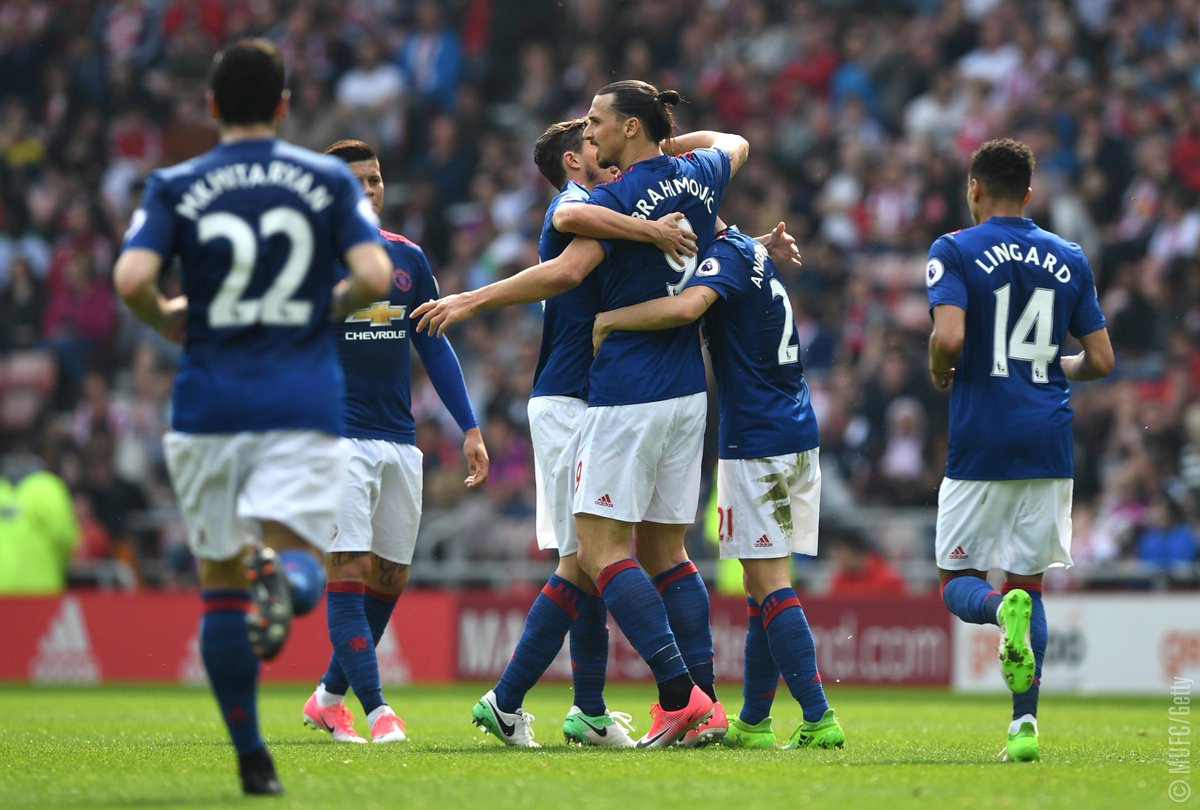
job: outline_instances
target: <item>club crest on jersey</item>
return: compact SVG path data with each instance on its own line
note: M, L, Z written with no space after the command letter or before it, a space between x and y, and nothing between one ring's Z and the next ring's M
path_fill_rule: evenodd
M410 274L402 268L397 267L393 269L393 282L396 287L405 293L410 290L412 286L412 279Z
M390 325L393 320L404 320L406 313L407 306L392 305L390 301L377 301L368 307L357 310L346 317L346 323L370 323L373 327Z
M934 286L942 277L944 273L944 267L942 263L939 259L935 258L929 260L926 270L926 282L928 287Z
M719 274L720 270L720 265L718 260L713 257L709 257L700 264L696 272L696 276L711 276Z

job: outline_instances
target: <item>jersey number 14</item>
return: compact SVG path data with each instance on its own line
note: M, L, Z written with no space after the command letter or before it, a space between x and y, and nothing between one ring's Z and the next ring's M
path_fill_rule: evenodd
M1011 294L1011 285L1005 285L995 291L996 304L993 337L993 359L991 375L998 377L1009 377L1008 359L1030 361L1033 382L1043 384L1049 382L1048 367L1058 354L1059 346L1052 344L1055 290L1044 288L1036 288L1014 325L1011 335L1007 333Z

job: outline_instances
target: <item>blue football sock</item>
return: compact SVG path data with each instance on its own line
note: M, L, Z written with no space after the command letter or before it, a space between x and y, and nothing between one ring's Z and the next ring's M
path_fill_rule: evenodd
M768 595L762 603L762 618L768 637L771 652L792 695L801 704L804 720L811 722L818 721L829 707L824 692L817 664L815 641L798 597L793 588L782 588Z
M334 658L359 700L365 713L369 714L384 703L374 641L364 608L365 586L360 582L330 582L327 588L327 625ZM328 682L325 690L339 694L345 694L334 691Z
M607 711L603 693L605 684L608 655L609 634L607 624L607 610L600 595L589 595L583 599L578 616L571 626L569 638L575 705L590 716L599 716Z
M969 575L963 575L946 580L942 585L942 598L948 609L955 615L967 623L997 625L996 613L1002 601L1002 596L991 588L987 581L981 578Z
M257 686L260 661L252 651L247 636L246 617L250 607L250 593L240 590L204 590L202 594L204 612L201 620L199 644L201 656L214 694L236 751L241 755L264 748L257 720Z
M549 579L531 607L514 653L495 688L496 704L501 711L512 712L521 706L525 696L550 665L561 648L566 634L578 616L580 606L588 596L571 582L554 574Z
M708 591L694 564L688 560L654 577L654 583L660 594L666 610L671 629L693 682L716 701L713 660L714 656Z
M744 702L738 718L747 725L757 724L770 715L780 676L780 671L771 653L766 630L763 626L760 607L752 598L747 597L747 631L744 650L744 675L743 690Z
M363 597L363 606L373 643L377 647L385 631L398 599L397 595L389 594L366 588ZM351 686L335 654L331 654L326 674L321 679L328 694L344 695Z
M626 558L605 567L595 581L608 610L631 644L648 664L659 686L660 704L666 711L676 711L688 702L686 698L678 706L679 692L687 691L679 681L690 681L682 656L671 631L664 605L650 580L633 559ZM663 692L663 684L672 683L670 696Z
M1033 684L1025 693L1012 695L1013 720L1027 714L1037 716L1041 674L1048 641L1048 625L1040 585L1006 585L1006 591L1018 587L1026 591L1031 598L1030 640L1035 659L1035 676Z

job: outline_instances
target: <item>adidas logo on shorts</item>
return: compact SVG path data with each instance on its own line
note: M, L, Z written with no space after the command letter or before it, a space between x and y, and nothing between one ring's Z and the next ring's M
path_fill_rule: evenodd
M599 498L595 500L595 505L611 508L613 507L613 502L607 492Z
M764 534L755 541L754 546L756 548L768 548L774 546L766 534Z
M954 560L966 560L969 556L960 544L949 554L949 559Z

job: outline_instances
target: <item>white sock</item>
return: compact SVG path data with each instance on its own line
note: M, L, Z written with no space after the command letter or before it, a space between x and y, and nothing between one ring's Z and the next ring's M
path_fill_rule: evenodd
M394 711L388 704L383 704L368 714L367 718L369 725L373 727L376 722L382 717L386 715L395 715Z
M1035 735L1037 734L1037 720L1032 714L1026 714L1012 721L1010 725L1009 734L1015 734L1020 730L1020 726L1025 723L1029 723L1032 724Z
M322 707L330 707L335 706L344 702L344 695L338 695L327 691L323 681L318 686L315 694L318 705Z

